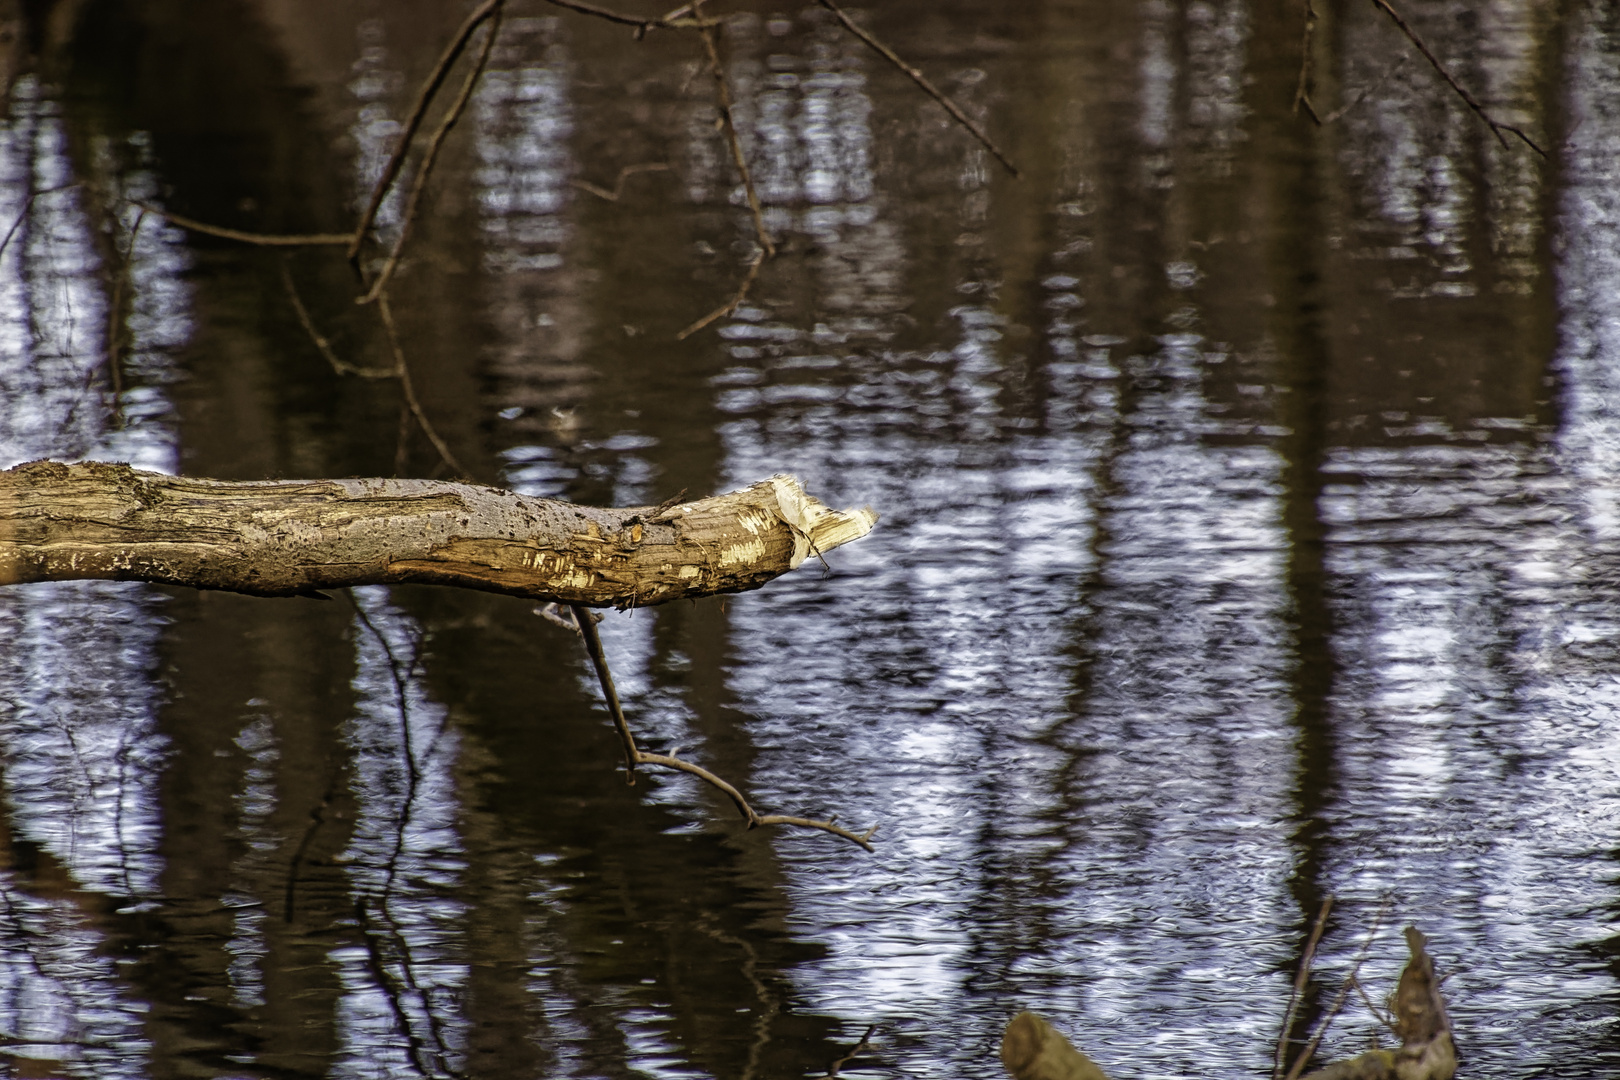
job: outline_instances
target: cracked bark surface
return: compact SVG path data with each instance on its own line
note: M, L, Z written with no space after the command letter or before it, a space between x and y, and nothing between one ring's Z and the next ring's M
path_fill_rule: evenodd
M870 509L834 511L806 494L796 478L779 474L742 490L665 507L595 509L478 485L411 479L333 479L233 482L170 476L112 463L37 461L0 472L0 585L83 579L137 580L267 596L291 596L367 584L422 583L472 588L537 600L624 608L757 588L809 558L866 535L878 519Z

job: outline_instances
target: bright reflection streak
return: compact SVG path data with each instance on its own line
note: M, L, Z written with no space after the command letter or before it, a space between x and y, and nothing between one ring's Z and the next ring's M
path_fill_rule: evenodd
M396 1077L412 1072L436 1076L455 1070L465 1053L467 1020L458 1010L468 969L457 947L466 908L456 893L466 867L458 830L459 796L455 767L459 740L442 705L430 699L421 683L421 631L412 619L389 603L385 588L365 588L352 591L359 613L355 624L357 709L348 737L355 753L352 786L358 809L350 846L344 854L364 918L364 946L348 946L332 953L346 991L337 1009L344 1048L333 1070L340 1077Z

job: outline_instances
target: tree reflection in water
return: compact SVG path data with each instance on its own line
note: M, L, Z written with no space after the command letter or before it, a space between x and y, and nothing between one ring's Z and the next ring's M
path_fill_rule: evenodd
M1615 452L1620 36L1605 6L1402 4L1409 21L1500 118L1545 136L1556 163L1501 149L1372 4L1325 15L1316 33L1319 128L1296 116L1299 12L1234 1L974 7L892 3L857 16L985 125L1026 174L1016 183L938 108L821 10L751 9L727 21L723 62L768 228L780 245L737 310L680 343L673 335L732 296L754 252L755 228L716 117L701 43L666 31L634 43L612 26L513 0L487 74L440 162L392 293L419 398L459 460L480 479L582 502L649 503L793 470L833 503L873 503L885 518L872 537L757 594L609 617L603 638L645 748L704 762L766 805L883 824L875 857L824 837L740 832L717 795L682 776L619 782L616 744L575 641L516 603L441 590L365 590L336 602L266 601L103 583L0 591L0 1047L12 1070L86 1075L821 1075L876 1025L869 1047L839 1074L998 1076L993 1040L1015 1010L1035 1008L1121 1075L1265 1074L1310 922L1327 894L1339 897L1302 1015L1318 1016L1379 907L1430 936L1469 1068L1504 1077L1620 1069L1614 1024ZM0 136L0 284L0 463L90 456L220 478L390 474L402 439L397 386L333 373L284 301L284 271L345 360L369 368L393 361L339 251L265 252L178 231L121 196L234 228L299 234L350 229L426 72L464 10L248 2L187 10L112 2L42 30L38 70L15 83ZM1362 969L1368 985L1390 985L1405 951L1391 932ZM1341 1019L1323 1053L1355 1053L1374 1022ZM439 455L406 424L405 472L429 474ZM383 204L385 244L404 205Z

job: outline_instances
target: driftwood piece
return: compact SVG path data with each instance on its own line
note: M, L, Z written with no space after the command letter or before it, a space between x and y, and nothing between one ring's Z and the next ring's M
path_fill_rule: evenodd
M341 479L229 482L146 473L121 464L38 461L0 472L0 585L79 579L138 580L267 596L311 595L322 589L372 584L421 583L457 586L570 604L627 607L757 588L802 562L869 533L877 518L870 509L833 511L806 494L796 478L779 474L742 490L667 507L596 509L469 484L405 479Z
M1033 1013L1025 1011L1017 1015L1005 1028L1000 1054L1004 1067L1017 1080L1107 1080L1106 1076L1092 1060L1072 1046L1065 1037L1045 1021Z

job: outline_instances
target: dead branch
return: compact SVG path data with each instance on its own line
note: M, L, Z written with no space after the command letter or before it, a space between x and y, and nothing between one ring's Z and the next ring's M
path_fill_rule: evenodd
M1521 129L1516 126L1498 122L1473 95L1456 80L1388 0L1372 0L1373 4L1386 13L1451 88L1490 129L1504 150L1509 147L1503 132L1510 132L1544 159L1548 154Z
M755 589L804 562L811 542L824 551L865 536L877 519L871 510L833 511L805 493L797 479L781 474L739 491L677 506L666 523L644 520L651 508L599 509L519 495L511 491L442 481L385 478L231 482L169 476L115 464L39 461L0 472L0 586L64 580L137 580L266 596L311 595L317 590L368 584L421 583L473 588L536 600L602 607L648 606L682 598Z
M846 29L894 65L944 108L964 127L1016 178L1021 176L1020 171L990 138L986 132L946 95L935 87L919 70L903 61L895 52L857 24L832 0L818 0L819 4L832 13Z
M366 209L352 234L343 238L348 247L346 256L352 263L357 260L362 245L388 192L402 167L410 146L432 100L457 59L478 27L502 8L505 0L487 0L469 15L445 49L419 91L417 99L404 125L388 162L374 187Z
M842 837L872 852L870 840L877 830L876 824L859 835L831 821L784 815L758 815L738 788L714 773L692 762L670 755L646 752L639 749L623 712L594 622L585 608L575 605L573 609L576 626L582 637L625 752L628 783L634 784L636 765L656 765L693 775L726 795L736 807L750 829L773 825L786 825L823 831Z

